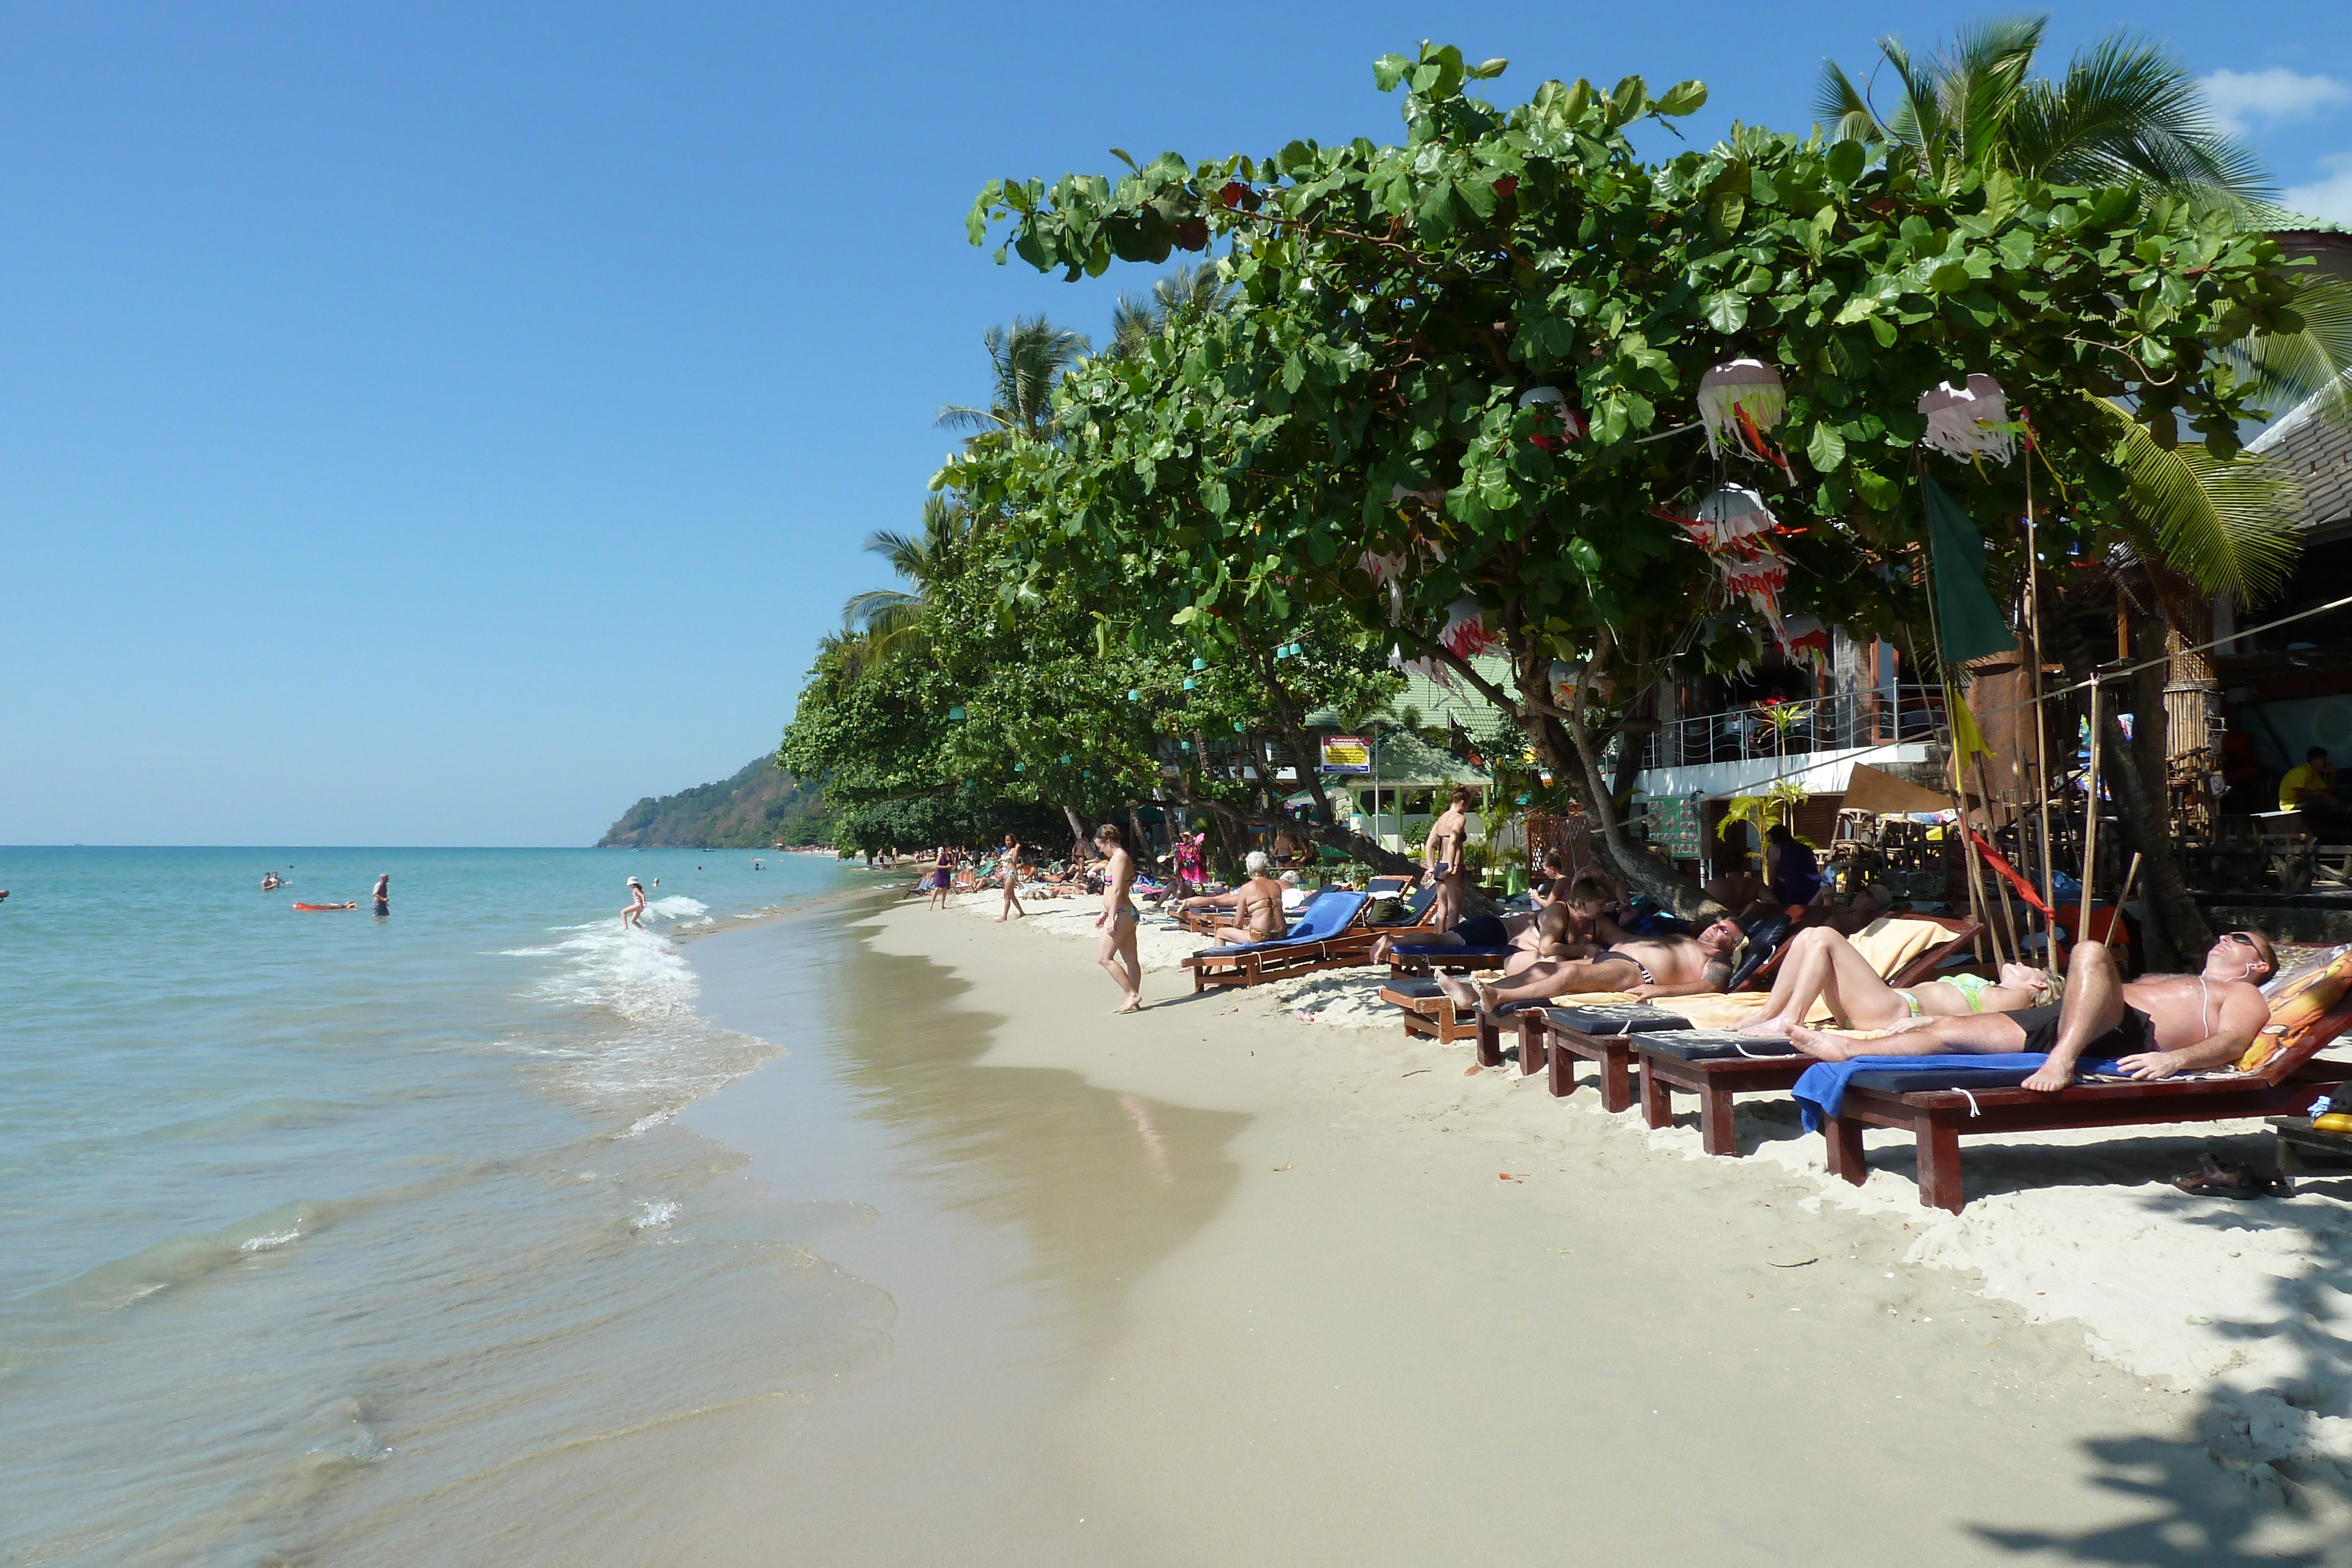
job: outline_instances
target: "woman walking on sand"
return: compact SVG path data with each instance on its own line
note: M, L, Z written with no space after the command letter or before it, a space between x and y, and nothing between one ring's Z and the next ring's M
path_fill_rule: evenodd
M1140 967L1138 953L1138 915L1129 894L1134 876L1134 862L1123 845L1122 832L1116 825L1105 823L1097 831L1097 846L1107 861L1104 875L1104 908L1096 924L1098 930L1097 961L1120 987L1125 999L1113 1013L1123 1014L1141 1010Z
M633 902L621 913L625 929L633 926L642 931L642 915L646 906L646 891L637 878L633 875L626 880Z
M1023 846L1016 835L1007 833L1001 855L1000 871L1003 892L1003 903L998 920L1001 924L1009 917L1024 917L1026 914L1018 902L1017 892L1021 875L1021 860Z
M953 885L954 862L952 852L949 846L942 844L937 852L931 883L931 897L928 907L935 909L945 907Z

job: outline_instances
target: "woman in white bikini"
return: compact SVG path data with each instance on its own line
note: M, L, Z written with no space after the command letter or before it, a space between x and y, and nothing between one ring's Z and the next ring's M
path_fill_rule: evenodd
M1999 983L1976 975L1952 975L1902 990L1890 986L1841 933L1826 925L1800 929L1780 966L1765 1009L1738 1027L1738 1033L1785 1037L1819 1002L1826 1002L1846 1028L1860 1030L1885 1030L1909 1018L2016 1011L2042 1003L2053 988L2045 971L2015 963L2003 965Z

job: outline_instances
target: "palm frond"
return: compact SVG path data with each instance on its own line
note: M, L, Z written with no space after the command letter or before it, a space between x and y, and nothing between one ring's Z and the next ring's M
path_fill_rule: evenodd
M1886 141L1892 139L1872 107L1865 90L1857 87L1841 66L1831 60L1824 60L1813 99L1813 110L1830 141Z
M884 589L862 591L845 602L843 616L845 629L861 632L872 637L901 629L919 614L924 603L919 597L898 590Z
M2223 349L2222 353L2242 382L2251 385L2258 400L2274 414L2281 414L2316 397L2315 415L2336 425L2352 424L2352 285L2329 276L2306 277L2298 290L2294 308L2304 320L2302 329L2293 333L2254 333Z
M2019 103L2007 161L2021 173L2071 183L2116 184L2140 179L2171 193L2219 194L2244 202L2268 193L2268 181L2252 152L2218 129L2194 76L2162 47L2119 30L2093 42L2074 56L2062 82L2035 82Z
M2096 399L2119 426L2114 458L2125 476L2136 544L2208 594L2228 594L2241 603L2254 603L2282 584L2302 544L2294 520L2301 500L2293 478L2278 466L2244 455L2227 461L2216 459L2200 445L2185 443L2169 451L2158 445L2147 428L2112 403Z

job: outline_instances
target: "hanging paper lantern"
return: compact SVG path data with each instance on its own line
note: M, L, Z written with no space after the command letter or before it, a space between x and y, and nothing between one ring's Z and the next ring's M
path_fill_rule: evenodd
M1439 632L1438 641L1458 658L1468 659L1500 645L1500 639L1490 633L1484 624L1482 609L1475 598L1465 596L1448 606L1446 625Z
M1401 508L1407 500L1418 501L1433 511L1442 509L1447 493L1443 486L1422 490L1412 489L1400 483L1392 486L1390 506Z
M1696 519L1685 523L1704 548L1719 549L1754 536L1768 534L1779 526L1776 518L1758 492L1742 486L1727 486L1715 490L1701 501Z
M1573 705L1580 683L1588 684L1605 702L1614 697L1616 683L1613 677L1605 675L1587 680L1588 664L1583 661L1553 660L1549 666L1549 678L1553 703L1564 708Z
M1451 668L1438 661L1427 658L1409 661L1404 658L1399 646L1392 645L1390 660L1391 668L1401 674L1416 674L1448 691L1454 690L1454 678Z
M2010 422L2003 388L1989 375L1970 374L1962 389L1943 383L1921 396L1916 408L1928 423L1923 440L1926 444L1957 458L1990 457L2004 465L2015 455L2015 433L2008 428Z
M1585 424L1558 388L1538 385L1519 396L1517 407L1537 412L1537 428L1530 435L1531 444L1549 454L1564 450L1570 442L1585 434ZM1557 431L1549 427L1557 423Z
M1181 689L1185 691L1191 691L1194 689L1196 684L1194 678L1191 676L1187 676L1182 679Z
M1697 411L1706 430L1710 455L1718 455L1726 445L1755 457L1766 458L1761 436L1780 423L1786 403L1785 389L1778 373L1757 359L1742 358L1714 367L1703 374L1696 393Z
M1782 626L1784 649L1792 656L1801 653L1817 662L1827 660L1830 653L1832 641L1830 632L1816 615L1796 614L1788 617Z
M1191 668L1196 673L1204 671L1207 667L1205 658L1196 656L1192 660Z

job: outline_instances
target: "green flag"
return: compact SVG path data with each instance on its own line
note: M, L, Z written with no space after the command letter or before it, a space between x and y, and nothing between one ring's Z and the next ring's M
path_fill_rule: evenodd
M1933 478L1923 480L1932 568L1932 583L1940 633L1940 655L1948 668L1990 654L2016 650L2017 643L2002 611L1984 581L1985 552L1981 534Z

